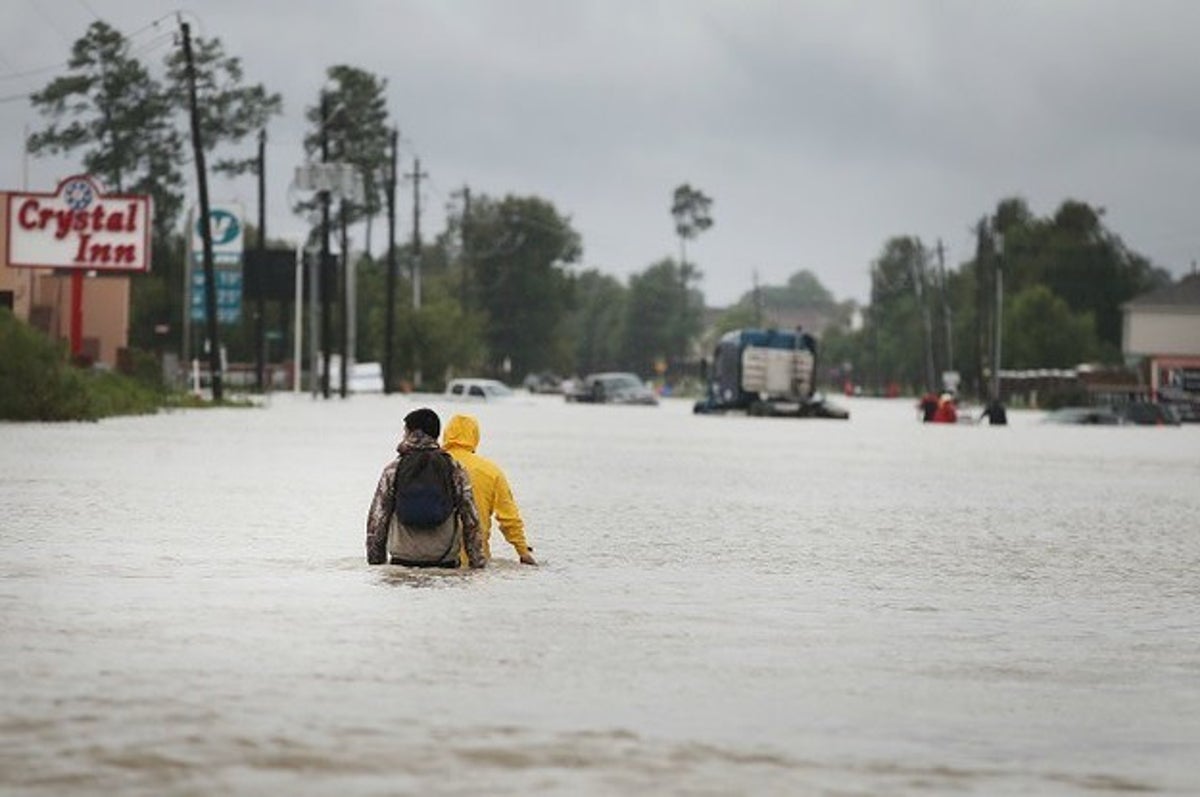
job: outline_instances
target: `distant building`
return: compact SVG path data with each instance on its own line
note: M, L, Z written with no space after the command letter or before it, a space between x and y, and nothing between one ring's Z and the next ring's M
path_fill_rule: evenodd
M1154 396L1177 401L1200 403L1200 274L1193 273L1174 284L1137 297L1122 306L1123 316L1122 350L1128 363L1138 366Z

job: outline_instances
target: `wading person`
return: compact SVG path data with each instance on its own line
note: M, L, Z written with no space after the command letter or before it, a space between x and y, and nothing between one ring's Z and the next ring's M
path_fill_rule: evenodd
M480 438L479 422L472 416L459 414L451 417L444 432L443 447L469 474L476 507L481 526L484 556L490 560L490 534L494 517L504 537L513 547L520 561L528 565L537 565L525 537L523 521L506 476L499 466L476 452Z
M953 398L948 392L941 396L932 419L932 423L957 423L957 412Z
M397 447L398 456L383 469L368 514L366 536L367 561L371 564L388 563L419 567L457 568L461 562L473 568L485 567L487 560L470 479L465 469L439 447L440 419L431 409L421 407L405 416L403 437Z
M998 399L994 399L986 406L979 419L981 423L986 417L991 425L1007 425L1007 416L1004 404Z

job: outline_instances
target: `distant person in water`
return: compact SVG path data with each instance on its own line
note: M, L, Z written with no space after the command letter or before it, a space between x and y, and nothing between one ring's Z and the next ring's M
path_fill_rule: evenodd
M917 405L922 415L922 422L933 422L939 403L938 396L931 391L928 391L922 396Z
M993 399L985 408L980 417L979 421L982 422L986 417L991 425L1007 425L1007 418L1005 406L999 399Z
M481 431L475 417L463 414L452 416L446 426L443 439L443 448L468 472L482 532L482 543L485 557L490 560L490 533L494 517L504 538L514 549L521 563L529 565L537 565L524 533L524 524L505 473L495 462L477 453Z
M483 568L487 561L470 479L465 469L439 447L440 419L430 408L420 408L409 413L404 420L404 434L397 447L398 456L383 469L368 514L366 533L366 549L368 564L388 563L419 567L457 568L463 563L472 568Z
M932 419L933 423L957 423L957 412L953 398L950 394L946 393L941 395L938 401L937 407Z

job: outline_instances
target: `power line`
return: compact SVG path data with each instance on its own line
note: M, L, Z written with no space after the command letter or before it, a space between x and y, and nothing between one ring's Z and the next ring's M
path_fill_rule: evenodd
M100 17L87 1L88 0L76 0L84 9L87 12L96 20L100 20Z
M71 43L69 36L60 29L57 23L44 12L43 5L35 0L26 0L28 6L30 6L41 19L61 38L70 46Z
M131 52L132 55L143 54L159 49L165 44L173 44L174 33L164 33L148 42L140 48ZM31 99L34 94L38 93L38 89L14 94L0 96L0 104L5 104L22 100ZM70 64L64 63L58 66L42 68L38 70L31 70L25 74L30 74L62 68L67 68Z
M125 37L131 48L131 53L139 53L153 48L158 41L166 39L173 39L174 31L159 35L146 44L135 47L134 44L137 37L149 30L158 26L163 20L167 19L175 13L175 12L158 17ZM0 74L0 81L17 80L67 68L71 65L68 60L49 65L20 70L16 70Z
M30 98L35 92L24 93L4 96L0 96L0 104L4 104Z

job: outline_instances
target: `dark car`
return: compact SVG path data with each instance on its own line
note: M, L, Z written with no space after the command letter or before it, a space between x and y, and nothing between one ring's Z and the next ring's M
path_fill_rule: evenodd
M658 401L657 395L639 378L634 374L625 372L605 372L588 375L582 382L575 385L572 391L565 394L567 402L657 405Z
M1159 402L1172 410L1182 423L1200 423L1200 397L1195 393L1190 393L1177 386L1165 386L1159 389Z
M1064 407L1048 413L1042 422L1057 424L1104 425L1120 425L1125 421L1109 407Z
M1164 404L1145 402L1137 402L1124 405L1118 412L1126 423L1141 425L1180 425L1181 420L1172 407Z

